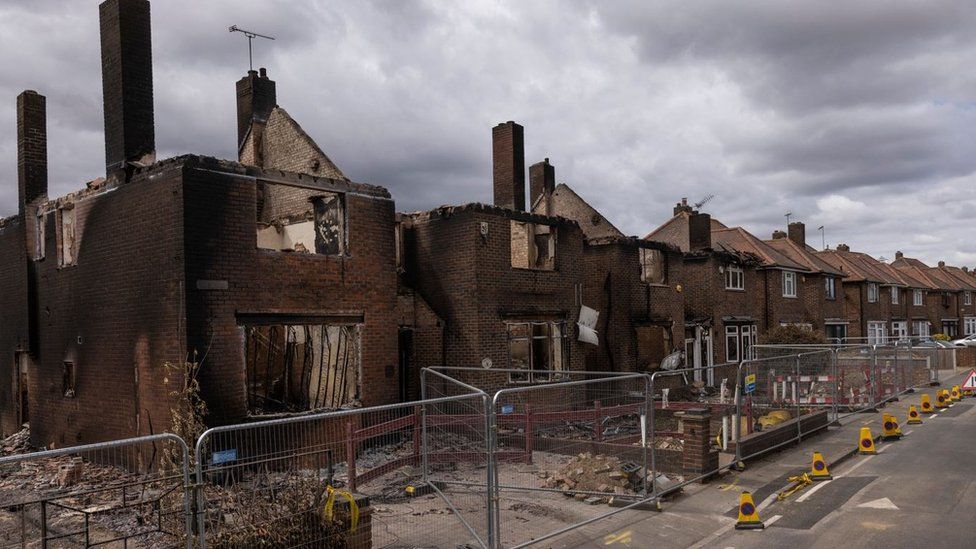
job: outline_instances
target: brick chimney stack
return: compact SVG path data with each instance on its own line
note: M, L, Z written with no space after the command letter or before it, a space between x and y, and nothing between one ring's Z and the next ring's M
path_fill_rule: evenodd
M146 0L107 0L99 5L101 46L105 139L107 175L112 176L127 172L131 163L146 165L155 162L155 156L150 3Z
M266 122L272 111L277 104L276 95L276 83L268 77L265 68L261 68L260 72L251 70L236 84L238 124L238 150L242 147L247 134L252 128L252 123L256 121L261 123Z
M787 233L783 231L779 230L775 230L772 234L772 239L776 240L779 239L787 238Z
M899 251L896 251L895 255L895 259L898 260L898 259L902 259L904 256L903 252Z
M939 261L938 263L938 267L942 268L946 266L946 265L945 261Z
M682 198L680 202L676 204L673 210L673 215L676 216L683 212L692 213L693 209L689 204L688 206L687 198Z
M27 206L41 199L46 199L48 191L48 173L46 123L46 98L34 91L28 90L21 93L17 98L17 152L19 212L23 216L27 211Z
M850 248L849 245L845 244L839 244L835 247L837 251L846 252L850 252Z
M711 248L711 220L710 215L692 211L688 219L689 249L692 251L702 250Z
M524 148L524 130L522 126L512 121L497 124L492 130L493 146L493 185L494 205L520 211L525 211L525 171Z
M805 224L801 222L791 222L788 226L788 235L789 239L801 247L805 248L806 244L805 239Z
M550 206L549 201L555 189L555 181L554 166L550 165L548 157L542 162L536 163L529 167L530 193L530 210L539 212L546 215L550 215ZM538 207L541 203L544 207Z

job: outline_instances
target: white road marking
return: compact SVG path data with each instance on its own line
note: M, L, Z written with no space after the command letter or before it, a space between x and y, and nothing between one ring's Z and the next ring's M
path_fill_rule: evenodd
M820 481L814 486L799 496L796 501L798 503L804 501L810 497L825 485L830 483L832 481L828 480L826 481Z
M890 510L900 510L889 498L885 497L871 501L860 504L856 507L863 508L881 509Z
M903 436L907 436L912 433L914 429L910 430L906 430L908 431L904 432Z
M878 449L877 450L877 454L880 454L885 451L888 447L889 446L885 446Z
M763 523L766 527L770 526L781 518L782 518L782 515L775 515Z

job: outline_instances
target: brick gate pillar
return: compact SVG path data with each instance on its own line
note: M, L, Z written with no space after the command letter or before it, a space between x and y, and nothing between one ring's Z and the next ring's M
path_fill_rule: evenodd
M710 424L711 412L706 408L700 409L691 409L674 414L682 421L684 442L683 449L683 472L686 478L693 478L708 472L718 470L718 452L711 448ZM706 476L702 481L708 480Z

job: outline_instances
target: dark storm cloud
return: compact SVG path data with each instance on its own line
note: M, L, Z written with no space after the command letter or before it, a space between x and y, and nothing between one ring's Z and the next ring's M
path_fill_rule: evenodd
M675 200L717 195L705 208L727 223L740 224L764 237L783 224L786 210L812 227L828 224L828 242L847 240L857 248L891 257L896 247L929 259L976 264L976 239L972 238L976 157L967 149L973 141L976 48L970 34L976 13L966 1L821 3L772 1L540 2L448 2L387 0L328 2L309 0L157 0L152 4L157 144L161 157L188 152L234 158L236 133L234 83L247 69L246 39L226 32L231 23L276 36L276 42L255 41L255 59L278 83L279 101L352 179L388 186L402 211L490 198L490 127L510 118L525 124L528 163L551 157L560 182L567 182L628 233L644 234L667 218ZM97 0L8 0L0 6L0 129L0 216L16 210L14 96L27 87L48 96L51 194L61 195L104 173Z

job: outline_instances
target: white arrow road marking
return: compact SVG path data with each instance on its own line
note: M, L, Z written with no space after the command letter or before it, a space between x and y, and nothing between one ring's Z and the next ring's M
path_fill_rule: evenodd
M881 509L890 510L900 510L890 499L886 497L863 503L856 507L863 508Z

